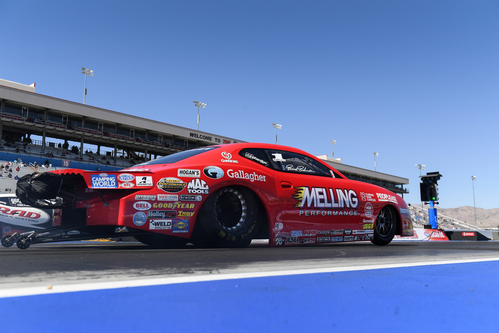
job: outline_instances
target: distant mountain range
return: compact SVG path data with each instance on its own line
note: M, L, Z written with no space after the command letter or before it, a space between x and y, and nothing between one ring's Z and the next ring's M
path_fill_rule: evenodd
M475 223L475 214L474 207L468 206L463 206L455 208L443 208L437 207L437 214L445 215L454 219L462 221L474 225ZM487 209L480 208L476 208L476 219L478 227L485 228L499 228L499 208ZM421 207L420 203L416 206ZM425 208L429 208L426 205Z

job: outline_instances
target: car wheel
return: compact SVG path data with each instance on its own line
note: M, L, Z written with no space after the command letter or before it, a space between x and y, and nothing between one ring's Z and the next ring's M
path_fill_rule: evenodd
M157 233L149 232L150 233L138 234L133 237L140 242L154 248L167 249L184 248L188 241L189 240L181 238Z
M252 239L257 233L260 223L260 212L261 206L255 194L251 191L243 187L225 187L212 194L206 201L198 215L198 219L208 238L211 245L225 247L245 247L249 245Z
M380 212L375 222L374 231L374 236L372 242L377 245L386 245L390 243L395 235L396 223L397 220L394 211L389 207L383 207Z

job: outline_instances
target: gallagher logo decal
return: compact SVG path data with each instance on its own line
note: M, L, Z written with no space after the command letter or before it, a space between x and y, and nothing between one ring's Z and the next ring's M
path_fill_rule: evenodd
M209 178L215 179L219 179L223 177L224 175L224 171L220 168L216 166L206 166L203 171L204 175L208 177Z
M340 189L312 187L313 188L305 187L296 187L296 191L293 195L293 198L298 201L294 206L296 208L320 208L343 209L349 208L350 209L356 209L359 205L358 195L353 189Z

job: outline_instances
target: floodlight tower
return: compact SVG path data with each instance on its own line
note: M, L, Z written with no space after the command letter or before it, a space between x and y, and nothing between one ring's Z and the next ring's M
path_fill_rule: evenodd
M282 125L281 124L273 123L272 124L273 126L275 130L274 129L275 133L275 144L277 144L277 136L276 131L277 129L281 129L282 127Z
M474 208L475 224L478 228L477 224L476 211L476 209L475 194L474 183L476 180L476 176L471 175L473 176L471 176L473 191Z
M202 108L204 109L206 106L206 104L198 101L193 101L193 103L194 103L197 108L198 106L197 123L197 130L199 131L200 118L199 109Z
M332 158L334 158L334 145L336 144L336 140L331 140L332 148Z
M89 69L87 69L84 67L82 67L82 74L86 75L85 76L84 85L84 95L83 104L87 103L86 102L87 88L86 89L87 76L92 76L94 75L94 71Z

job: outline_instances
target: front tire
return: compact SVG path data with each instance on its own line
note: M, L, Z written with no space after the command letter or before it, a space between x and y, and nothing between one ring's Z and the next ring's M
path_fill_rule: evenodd
M206 200L198 215L198 221L201 225L208 239L208 243L215 246L224 247L245 247L249 245L252 239L258 231L261 222L260 217L261 204L254 193L248 189L243 187L224 187L213 194Z
M373 243L380 246L389 244L392 240L395 234L396 229L396 225L397 219L393 209L385 205L381 210L377 217L374 228L374 236L372 242Z

